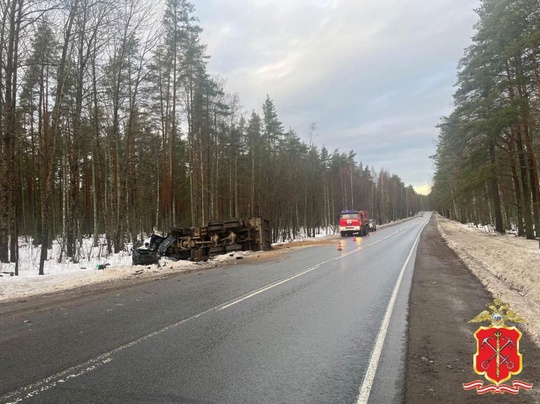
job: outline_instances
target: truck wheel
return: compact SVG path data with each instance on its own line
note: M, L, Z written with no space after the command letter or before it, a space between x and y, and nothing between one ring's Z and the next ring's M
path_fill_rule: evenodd
M222 221L210 221L208 224L208 231L211 232L218 232L223 230L224 222Z
M238 218L231 218L224 221L223 222L223 228L226 229L232 229L239 228L240 226L240 222Z

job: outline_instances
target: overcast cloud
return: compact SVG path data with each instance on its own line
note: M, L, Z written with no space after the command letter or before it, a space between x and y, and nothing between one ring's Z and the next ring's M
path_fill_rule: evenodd
M479 0L193 0L203 31L202 39L210 54L209 71L226 79L226 92L238 93L243 108L260 113L266 94L270 96L286 129L293 128L300 137L307 141L308 128L313 121L318 125L313 142L332 151L339 148L341 152L356 151L358 161L380 170L384 168L400 176L406 185L411 184L419 191L425 191L434 173L430 157L435 151L439 118L450 113L458 62L465 48L470 45Z

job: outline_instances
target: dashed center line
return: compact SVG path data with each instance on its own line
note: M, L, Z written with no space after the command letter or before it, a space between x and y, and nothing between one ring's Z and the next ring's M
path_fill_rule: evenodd
M188 318L172 324L122 345L78 365L69 368L31 384L22 387L1 397L0 401L10 404L15 404L36 396L68 381L95 370L113 361L112 356L126 349L148 340L161 334L212 312L224 310L265 292L309 273L330 262L340 260L363 249L371 246L388 239L411 226L408 225L392 233L385 237L358 247L350 251L317 264L296 274L269 284L264 286L245 295L211 308Z

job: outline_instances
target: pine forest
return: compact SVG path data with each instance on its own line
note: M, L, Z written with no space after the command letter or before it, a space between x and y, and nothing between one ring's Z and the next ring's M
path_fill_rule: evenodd
M62 239L63 255L77 262L81 239L105 236L109 252L117 252L156 229L166 233L171 226L191 226L222 218L261 216L270 221L273 240L294 237L301 231L313 236L319 228L334 226L341 209L366 209L381 224L427 210L427 197L419 195L395 174L363 165L354 150L344 152L301 140L294 129L285 129L270 95L261 100L261 110L243 111L239 95L226 93L225 80L207 71L209 59L194 5L186 0L165 0L162 14L156 17L156 5L140 0L2 0L0 7L0 262L17 262L20 238L27 238L37 245L50 246L53 240ZM540 85L536 55L538 37L531 29L538 21L529 21L520 10L506 22L513 37L499 36L492 25L498 9L485 8L485 22L461 72L460 109L441 126L445 135L437 159L440 168L453 167L437 184L440 204L456 215L485 214L486 207L478 208L478 199L485 198L508 219L510 212L519 211L524 221L540 220L537 196L538 156L533 153L533 143L538 150L537 120ZM317 124L308 121L303 130L311 140ZM449 191L460 197L450 206L444 205ZM466 174L474 180L467 193L461 179ZM492 199L494 185L504 197L500 203ZM39 268L41 274L48 250L42 247ZM500 53L490 53L494 44L504 45ZM456 144L456 134L472 133ZM474 75L493 75L495 82ZM455 166L455 154L463 157ZM511 160L513 171L505 169ZM491 178L492 171L503 175Z
M479 18L471 45L460 62L454 98L454 110L450 115L441 119L438 146L434 158L436 169L430 200L432 207L447 217L460 221L494 225L497 232L503 233L511 229L530 240L540 236L540 7L539 0L482 0L477 11Z

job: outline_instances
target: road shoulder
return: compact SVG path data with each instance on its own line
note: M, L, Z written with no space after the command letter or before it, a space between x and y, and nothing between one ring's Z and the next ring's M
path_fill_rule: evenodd
M490 394L479 396L476 392L463 390L462 384L483 378L472 370L472 357L476 350L476 344L473 333L479 326L466 323L486 308L485 304L493 300L479 280L463 263L456 254L446 243L438 231L434 215L421 236L413 277L409 306L409 332L408 336L405 393L405 402L417 404L438 402L438 404L480 402L531 403L540 402L540 351L524 331L519 351L523 354L523 370L518 379L536 384L532 391L522 391L517 395L494 396Z

